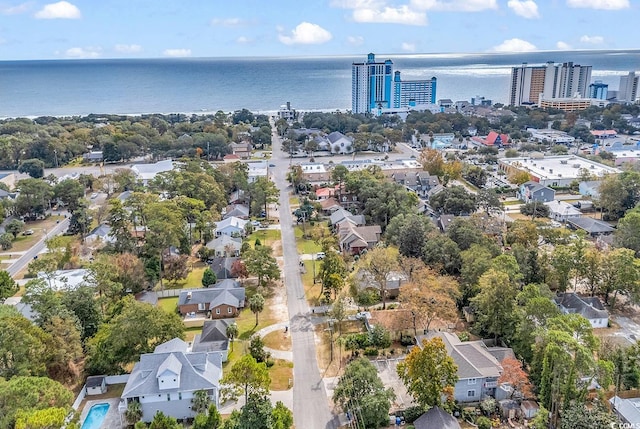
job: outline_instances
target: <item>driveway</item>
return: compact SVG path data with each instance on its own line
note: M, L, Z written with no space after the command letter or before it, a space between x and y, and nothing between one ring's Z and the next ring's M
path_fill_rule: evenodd
M627 317L621 316L613 316L612 319L620 326L620 330L612 334L612 336L626 338L630 343L635 344L640 338L640 325L631 319Z

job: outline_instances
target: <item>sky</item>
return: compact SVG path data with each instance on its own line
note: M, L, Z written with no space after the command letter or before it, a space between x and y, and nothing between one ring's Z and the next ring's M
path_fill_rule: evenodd
M0 0L0 60L112 58L314 56L363 55L369 52L398 54L516 52L586 49L640 49L640 0L65 0L56 2Z

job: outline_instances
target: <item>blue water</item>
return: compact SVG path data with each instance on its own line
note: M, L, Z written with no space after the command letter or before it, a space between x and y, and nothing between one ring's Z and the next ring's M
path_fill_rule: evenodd
M110 406L107 402L103 404L97 404L92 406L83 423L81 429L99 429L101 426L105 418Z
M242 108L258 111L276 110L288 100L295 109L306 110L349 109L351 105L351 63L367 59L364 53L360 56L301 58L225 58L80 60L19 61L0 61L0 117L55 115L82 115L92 113L166 113L175 112L230 111ZM437 98L449 98L453 100L468 100L477 94L497 102L506 102L511 67L526 62L533 65L550 61L561 62L572 61L579 64L593 66L592 80L603 80L613 90L618 89L620 75L640 68L640 50L627 51L597 51L541 52L521 54L440 54L411 55L377 54L378 59L392 59L396 70L401 70L404 80L438 77Z

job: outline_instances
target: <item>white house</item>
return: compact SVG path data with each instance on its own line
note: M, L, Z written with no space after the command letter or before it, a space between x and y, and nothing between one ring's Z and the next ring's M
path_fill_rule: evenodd
M245 226L250 221L231 216L221 221L216 223L215 235L218 236L225 235L237 237L245 235Z
M173 170L174 164L172 160L165 160L150 164L135 164L131 166L131 170L135 173L138 179L145 185L151 180L159 173Z
M578 209L572 205L566 202L562 201L551 201L544 204L550 209L549 217L554 220L562 222L571 219L578 218L582 216L582 212Z
M330 148L330 153L341 154L348 154L353 152L353 141L348 137L337 131L335 131L326 136L329 142Z
M162 411L166 415L179 419L194 418L196 413L192 409L192 402L195 392L202 390L206 391L213 404L219 406L219 389L222 376L222 354L218 352L188 352L188 343L176 338L156 347L154 352L141 355L140 360L134 367L124 388L118 409L120 413L125 413L130 402L139 402L142 409L142 421L150 422L158 411Z
M608 327L609 317L608 312L604 307L599 298L595 297L581 297L574 293L566 293L558 294L554 299L554 301L562 313L567 314L576 313L581 315L590 322L593 328L604 328Z
M214 251L216 257L239 257L242 244L242 239L238 237L234 237L227 235L220 235L220 236L210 241L206 245L206 247Z

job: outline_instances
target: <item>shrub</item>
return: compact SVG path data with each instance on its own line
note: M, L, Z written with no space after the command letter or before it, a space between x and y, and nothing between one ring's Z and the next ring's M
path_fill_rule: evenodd
M484 416L479 416L476 421L476 425L478 426L478 429L491 429L492 425L491 420L488 418Z
M381 348L388 348L391 344L391 339L389 331L384 328L382 325L377 325L372 328L371 335L371 343L374 347Z
M403 411L403 415L405 422L410 423L412 423L420 417L425 411L423 407L419 406L412 406Z
M364 350L364 355L366 356L375 357L373 356L377 357L379 353L378 350L378 349L370 347Z

